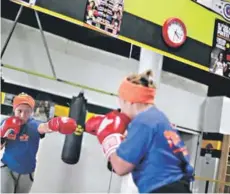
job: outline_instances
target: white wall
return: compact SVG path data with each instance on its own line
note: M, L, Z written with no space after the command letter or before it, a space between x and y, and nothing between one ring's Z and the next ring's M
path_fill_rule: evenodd
M196 95L190 92L187 92L181 89L176 88L168 85L162 84L161 85L159 90L157 90L156 101L157 106L166 113L166 115L170 118L171 122L181 126L200 131L200 117L202 112L203 106L205 99L205 97Z
M181 90L186 91L194 94L195 95L205 97L207 96L208 89L207 85L201 84L192 80L187 79L181 76L179 76L175 74L169 72L165 72L163 71L161 75L161 84L169 85L173 87L183 89Z
M100 147L94 137L85 135L82 150L82 157L79 163L74 166L69 166L62 163L61 159L61 153L63 142L63 136L56 134L52 134L43 140L39 151L38 162L38 166L35 179L36 179L33 189L34 192L107 192L107 189L110 173L107 169L107 165L100 151ZM137 61L119 56L92 48L46 33L45 33L58 78L66 80L115 93L122 78L131 72L137 72L139 63ZM157 92L156 105L163 110L173 123L199 131L200 129L200 115L202 111L207 89L206 87L189 83L184 79L174 76L166 77L163 72L161 86ZM48 75L52 75L46 54L41 39L39 31L24 25L19 24L15 31L3 58L2 63ZM44 91L71 98L73 95L77 95L81 89L76 87L60 83L13 70L3 68L3 78L8 82L18 85L22 85ZM117 108L117 97L106 95L87 90L84 91L88 102L111 108ZM1 18L2 26L2 43L4 43L12 22ZM120 185L120 178L113 175L112 192L117 192ZM63 180L71 180L66 186L62 185ZM87 156L91 157L88 159L84 158Z
M224 97L223 99L222 114L221 114L220 133L228 135L230 135L230 126L229 122L230 114L230 98ZM230 85L229 88L230 90Z
M223 96L218 96L216 97L208 97L205 102L205 109L203 123L202 122L204 131L217 133L221 133L226 135L230 135L230 128L229 124L230 112L230 98L222 97Z

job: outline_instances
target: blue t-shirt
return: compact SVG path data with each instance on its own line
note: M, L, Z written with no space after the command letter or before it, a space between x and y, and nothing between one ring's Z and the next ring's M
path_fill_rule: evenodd
M41 122L36 120L32 118L30 118L26 124L22 125L21 130L20 128L20 133L16 135L9 135L9 137L7 140L5 147L5 151L2 158L2 162L7 165L9 169L20 174L28 174L34 172L34 171L36 167L36 156L39 146L40 138L40 134L38 131L38 127ZM1 124L1 126L4 121L4 119Z
M152 107L147 110L137 115L131 122L128 127L128 134L125 140L122 142L117 150L117 155L126 161L135 165L135 167L132 173L133 180L137 187L140 193L147 193L163 186L177 181L183 178L187 178L188 181L193 180L193 167L189 163L190 159L184 143L180 138L176 130L173 129L166 116L159 110L155 107Z

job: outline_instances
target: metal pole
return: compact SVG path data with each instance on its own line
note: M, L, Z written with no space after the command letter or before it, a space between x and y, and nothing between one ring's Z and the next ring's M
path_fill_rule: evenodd
M196 173L196 169L197 165L198 156L200 156L200 151L199 151L201 147L200 148L201 144L201 143L203 136L204 135L200 134L198 136L197 145L195 158L194 163L194 173ZM190 189L193 190L194 189L195 181L193 181L190 185Z
M111 189L112 180L113 176L113 168L112 168L110 176L109 184L107 193L109 194Z
M1 60L3 56L10 40L17 24L18 22L18 20L20 16L23 9L23 8L22 4L19 9L15 18L14 23L9 34L5 43L1 52Z
M130 47L129 58L133 57L132 56L133 47L132 43Z
M50 65L54 78L57 79L55 71L51 57L48 47L47 41L46 41L44 33L42 27L39 17L38 13L36 13L38 12L34 10L36 18L41 34L43 43L46 50L46 51Z
M109 183L107 194L109 194L111 189L113 174L114 170L113 169L111 162L108 161L107 164L107 168L111 171Z

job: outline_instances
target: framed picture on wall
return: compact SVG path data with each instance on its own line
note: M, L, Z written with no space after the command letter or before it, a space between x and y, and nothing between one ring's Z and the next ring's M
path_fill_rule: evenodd
M113 36L119 35L123 14L124 4L124 0L88 0L86 5L85 18L85 23L112 35Z
M210 72L214 73L218 75L226 77L230 79L230 24L221 20L217 19L216 18L214 29L213 43L212 47L212 51L210 55Z

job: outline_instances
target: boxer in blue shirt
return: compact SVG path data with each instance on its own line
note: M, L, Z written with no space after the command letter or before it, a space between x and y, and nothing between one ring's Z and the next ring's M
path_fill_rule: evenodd
M30 96L24 93L23 93L16 96L13 101L13 108L14 114L15 115L3 120L0 127L1 135L1 150L4 146L5 148L1 162L1 193L29 193L32 186L33 178L33 174L36 168L36 156L39 146L40 138L43 138L45 133L55 132L53 131L59 132L63 134L69 134L73 133L76 129L76 123L73 119L64 117L57 117L50 119L47 123L43 123L32 118L32 114L34 109L35 103L34 99Z
M105 155L112 165L114 171L119 175L125 175L131 172L134 181L140 193L190 193L189 183L193 180L193 168L189 162L189 154L184 143L175 129L171 125L167 117L154 105L155 87L151 79L151 70L139 75L132 75L126 78L121 84L119 90L119 98L121 113L114 111L104 116L95 117L88 120L86 124L86 130L90 133L97 135L99 141L102 145ZM127 136L123 136L127 128Z

